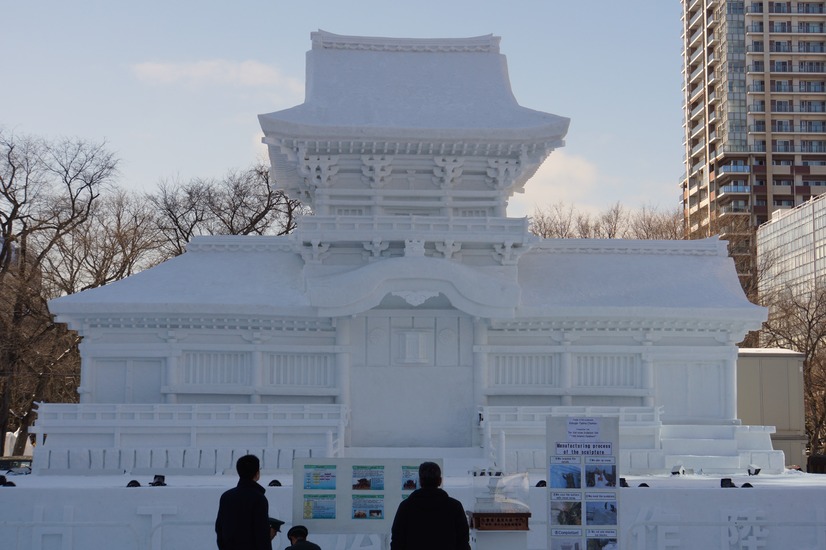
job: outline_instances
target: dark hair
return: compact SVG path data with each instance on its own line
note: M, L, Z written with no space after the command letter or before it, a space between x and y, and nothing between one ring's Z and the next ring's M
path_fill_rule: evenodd
M420 487L425 488L438 488L442 481L441 470L438 464L431 462L423 462L419 468L419 479Z
M240 478L245 479L253 479L260 469L260 460L254 455L244 455L237 460L236 467L237 472Z
M301 525L295 525L289 529L287 534L288 538L292 538L305 539L308 535L308 530L305 526Z

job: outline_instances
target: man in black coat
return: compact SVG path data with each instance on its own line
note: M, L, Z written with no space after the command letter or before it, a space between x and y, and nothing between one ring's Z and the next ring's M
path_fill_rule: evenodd
M441 470L437 463L425 462L419 466L419 489L410 494L408 498L400 502L391 530L391 550L470 550L468 522L462 504L457 500L450 497L440 487L442 483Z
M307 541L308 534L308 529L302 525L295 525L288 531L287 536L291 543L291 545L284 550L322 550L319 546L314 543Z
M245 455L238 459L236 467L239 477L238 486L223 493L220 500L218 513L215 524L218 550L272 550L268 512L268 501L265 495L265 489L257 483L260 477L260 461L255 455Z

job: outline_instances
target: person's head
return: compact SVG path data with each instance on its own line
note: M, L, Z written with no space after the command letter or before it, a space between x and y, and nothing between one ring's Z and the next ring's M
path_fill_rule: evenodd
M421 488L438 488L442 483L442 478L440 466L433 462L423 462L419 468L419 483Z
M275 518L269 517L268 521L270 529L270 540L273 540L280 531L281 526L286 522L284 522Z
M286 535L293 545L296 541L306 540L308 534L308 530L305 526L301 525L292 526Z
M254 455L244 455L237 460L236 469L238 474L241 479L253 480L257 480L260 475L260 463L258 458Z

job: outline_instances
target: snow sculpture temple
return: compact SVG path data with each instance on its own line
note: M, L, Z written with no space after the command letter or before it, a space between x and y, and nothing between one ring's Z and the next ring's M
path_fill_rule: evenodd
M234 457L252 451L263 458L263 468L288 468L296 456L459 456L512 472L544 468L546 417L565 414L612 415L620 418L622 473L666 472L675 464L708 471L744 471L750 463L774 472L783 470L783 455L771 449L770 428L741 425L736 416L736 343L761 324L766 312L746 300L723 241L543 240L529 234L527 220L506 217L507 204L566 135L569 119L520 107L513 96L497 36L446 40L349 37L316 32L308 55L306 101L297 107L260 116L275 183L313 209L289 237L196 237L183 255L117 283L52 301L52 312L83 336L80 404L42 404L39 410L34 471L117 471L218 472L232 468Z

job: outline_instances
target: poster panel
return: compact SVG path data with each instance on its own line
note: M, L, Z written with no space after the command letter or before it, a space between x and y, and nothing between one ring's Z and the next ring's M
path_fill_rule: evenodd
M618 464L619 450L619 423L617 417L559 416L548 418L547 425L548 487L548 522L550 550L617 550L619 546L618 538L619 492Z
M326 459L300 458L293 461L293 523L305 524L312 533L337 533L380 534L389 533L395 513L400 502L419 487L418 468L423 461L432 461L443 467L441 459L367 459L363 458L341 459Z

